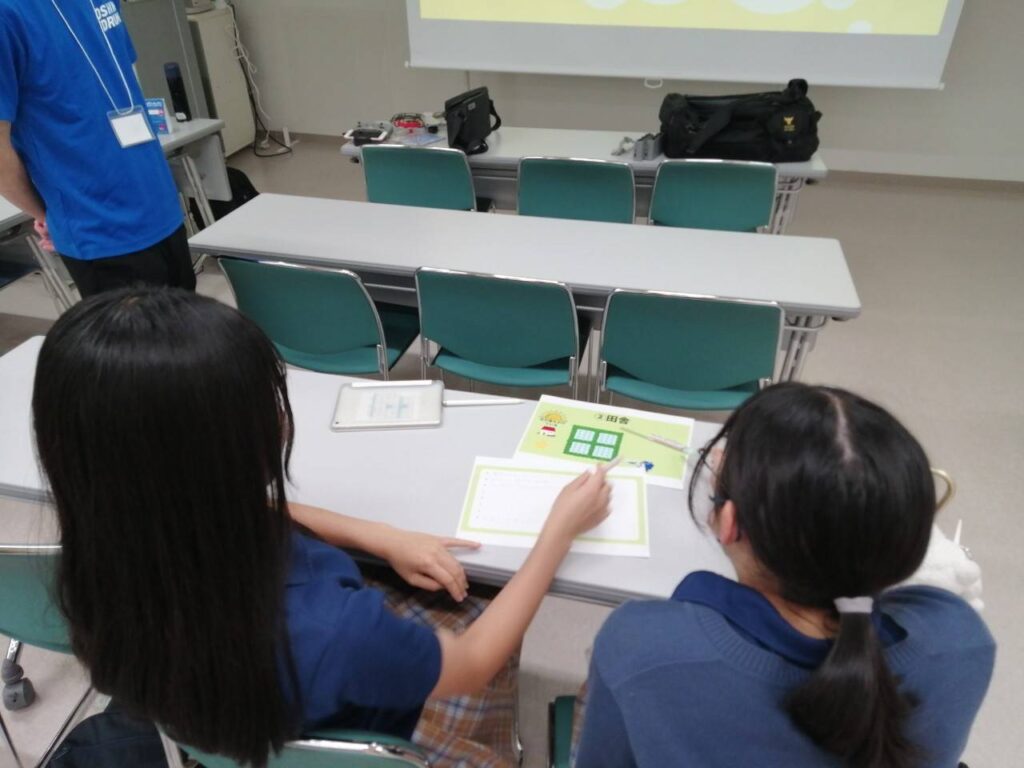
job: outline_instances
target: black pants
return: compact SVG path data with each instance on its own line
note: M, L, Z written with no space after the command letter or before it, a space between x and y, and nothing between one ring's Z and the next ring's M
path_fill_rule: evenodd
M185 229L183 224L179 229L163 240L146 249L114 257L91 260L83 260L60 256L83 298L109 290L139 283L179 287L194 291L196 284Z

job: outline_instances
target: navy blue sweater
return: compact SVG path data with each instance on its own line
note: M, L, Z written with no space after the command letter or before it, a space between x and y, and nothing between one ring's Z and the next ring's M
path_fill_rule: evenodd
M626 603L612 614L597 637L590 674L587 710L577 758L577 768L666 768L670 766L704 768L756 766L760 768L816 768L842 766L840 761L816 747L790 720L780 703L787 692L807 679L811 671L807 657L818 643L826 653L828 641L810 640L787 625L766 600L750 590L713 574L700 574L704 586L682 596L683 583L674 600ZM928 752L928 768L955 768L965 746L970 729L986 692L994 665L995 643L977 612L951 593L927 587L907 587L887 592L876 606L876 623L881 627L889 667L919 702L910 720L908 736ZM708 586L714 594L705 600Z

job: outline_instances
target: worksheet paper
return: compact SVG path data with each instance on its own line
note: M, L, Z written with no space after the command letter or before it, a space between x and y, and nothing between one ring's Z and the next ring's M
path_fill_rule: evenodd
M632 409L545 396L540 399L517 449L515 459L557 468L578 464L597 464L621 458L621 467L641 469L651 484L683 490L694 424L692 419Z
M529 548L533 546L559 493L570 481L579 476L581 467L551 468L504 459L478 457L475 462L456 536L494 545ZM617 469L608 474L608 479L612 486L611 513L599 526L577 538L570 549L574 552L619 556L650 557L645 477L642 471Z

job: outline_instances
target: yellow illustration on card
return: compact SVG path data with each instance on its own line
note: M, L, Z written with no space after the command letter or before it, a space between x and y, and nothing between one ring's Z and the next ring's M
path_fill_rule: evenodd
M949 0L482 0L419 0L423 19L582 25L792 32L841 33L860 33L927 36L940 34Z

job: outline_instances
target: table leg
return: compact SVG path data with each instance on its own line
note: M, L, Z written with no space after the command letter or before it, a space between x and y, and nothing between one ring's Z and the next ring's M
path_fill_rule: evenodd
M800 376L807 357L813 349L819 332L829 322L827 317L812 315L787 315L784 331L783 361L779 374L779 381L797 380Z
M28 236L27 240L30 250L40 268L44 283L59 312L62 313L80 300L80 296L76 287L63 276L57 254L44 250L34 236Z
M779 176L777 184L775 203L773 215L769 230L773 234L784 234L795 215L799 193L805 187L806 179L799 177Z

